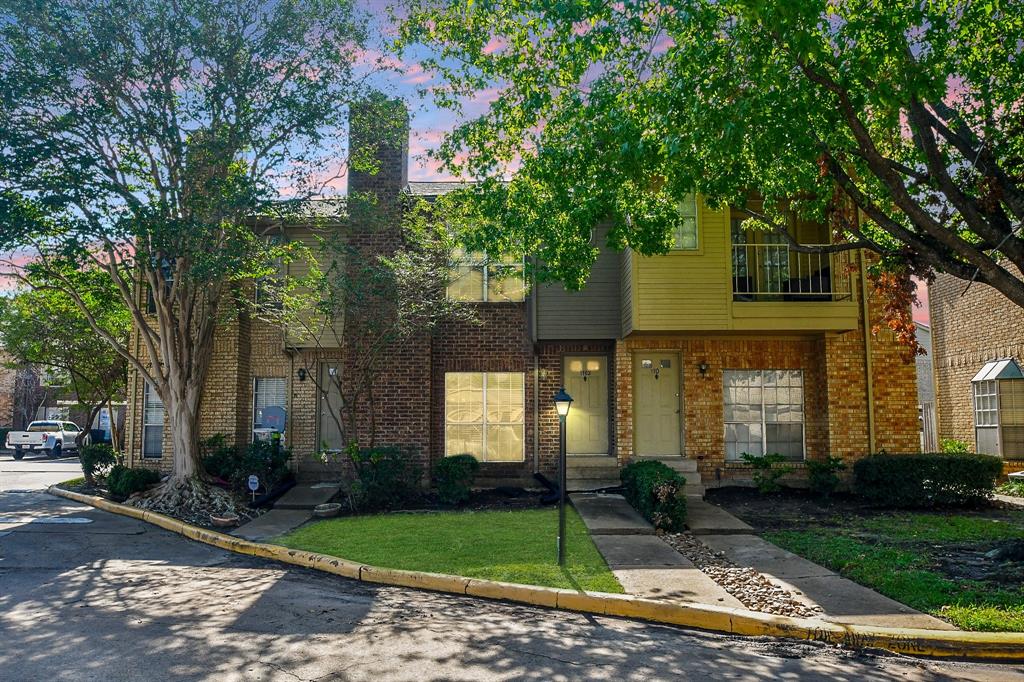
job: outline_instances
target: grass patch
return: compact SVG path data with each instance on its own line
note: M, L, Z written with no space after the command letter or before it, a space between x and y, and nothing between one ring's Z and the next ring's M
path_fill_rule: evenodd
M908 515L903 517L863 520L848 531L821 528L799 531L783 531L766 534L766 538L777 545L836 571L842 575L918 610L945 618L962 629L989 631L1024 631L1024 589L1009 590L992 584L969 580L953 580L931 569L931 563L926 553L909 545L915 542L936 542L940 538L956 541L1001 539L1021 536L1021 529L1005 523L1006 528L985 525L985 519L970 517L944 517L953 522L948 525L929 515ZM858 526L866 530L880 530L887 537L874 545L842 533L858 531ZM969 536L971 527L979 532L981 538ZM906 543L908 547L895 546L889 543Z
M1024 538L1024 526L1010 522L978 516L957 516L926 514L901 514L861 520L859 526L865 530L879 535L894 542L981 542L1020 538Z
M85 485L86 481L85 481L84 477L79 477L64 481L56 485L60 487L68 488L69 487L75 487Z
M590 538L580 517L571 508L567 510L566 568L557 566L556 545L558 516L556 509L504 511L391 514L333 519L308 524L275 540L287 547L322 553L381 567L441 573L548 587L620 593L624 592Z

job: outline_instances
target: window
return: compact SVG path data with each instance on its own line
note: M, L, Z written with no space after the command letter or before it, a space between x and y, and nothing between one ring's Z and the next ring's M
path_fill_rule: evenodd
M525 401L523 373L450 372L445 375L445 455L469 454L484 462L520 462L524 460L524 433Z
M264 378L258 377L254 379L253 398L253 429L268 428L282 429L284 424L274 424L266 423L264 419L264 409L271 407L277 407L284 409L286 405L285 393L286 389L286 382L284 378Z
M149 458L158 458L162 456L162 445L164 425L164 406L156 390L150 383L146 381L144 390L143 411L143 433L142 456Z
M501 260L491 259L481 252L465 252L460 250L454 255L458 262L447 290L450 297L456 300L471 302L501 302L505 301L518 302L524 300L525 286L522 260L504 256Z
M974 405L976 444L975 452L995 455L1010 459L1024 459L1024 375L1015 361L1010 358L987 363L972 381Z
M724 404L726 460L739 461L744 453L755 455L777 453L794 460L804 459L803 375L801 370L726 370L724 374Z
M691 193L685 196L679 205L679 219L673 230L673 249L680 250L697 250L699 246L698 215L697 203L695 194Z

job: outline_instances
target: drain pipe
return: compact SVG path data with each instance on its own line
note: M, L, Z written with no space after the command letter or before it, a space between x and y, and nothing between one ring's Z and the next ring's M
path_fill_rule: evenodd
M874 454L876 443L875 419L873 386L873 366L871 348L871 332L869 326L869 309L867 279L867 273L864 252L860 250L859 254L864 342L867 410L868 442L868 454Z

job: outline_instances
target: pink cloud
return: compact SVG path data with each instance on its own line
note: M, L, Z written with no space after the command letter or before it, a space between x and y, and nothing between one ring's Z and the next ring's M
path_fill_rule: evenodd
M930 319L929 296L927 285L923 280L914 279L917 289L917 299L921 306L914 306L912 311L914 321L926 324L930 324Z
M403 83L414 85L420 85L429 82L434 79L434 74L426 71L421 64L415 63L405 68L405 75L402 79Z
M502 37L494 36L488 42L482 49L483 54L489 55L506 47L507 43Z

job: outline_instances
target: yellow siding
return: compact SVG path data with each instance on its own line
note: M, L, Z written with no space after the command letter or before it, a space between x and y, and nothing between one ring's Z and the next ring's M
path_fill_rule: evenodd
M673 251L666 255L636 258L634 266L634 281L637 305L633 316L634 329L638 331L728 329L730 324L729 304L731 297L731 289L728 277L728 248L729 230L727 209L711 211L701 199L699 210L699 249L695 251Z
M730 209L710 210L701 198L699 210L699 249L695 251L673 251L665 255L641 257L629 252L623 255L622 282L623 337L633 332L714 331L843 331L857 328L859 308L856 300L814 302L808 301L734 302L732 293ZM822 240L820 226L797 225L797 238L814 243Z

